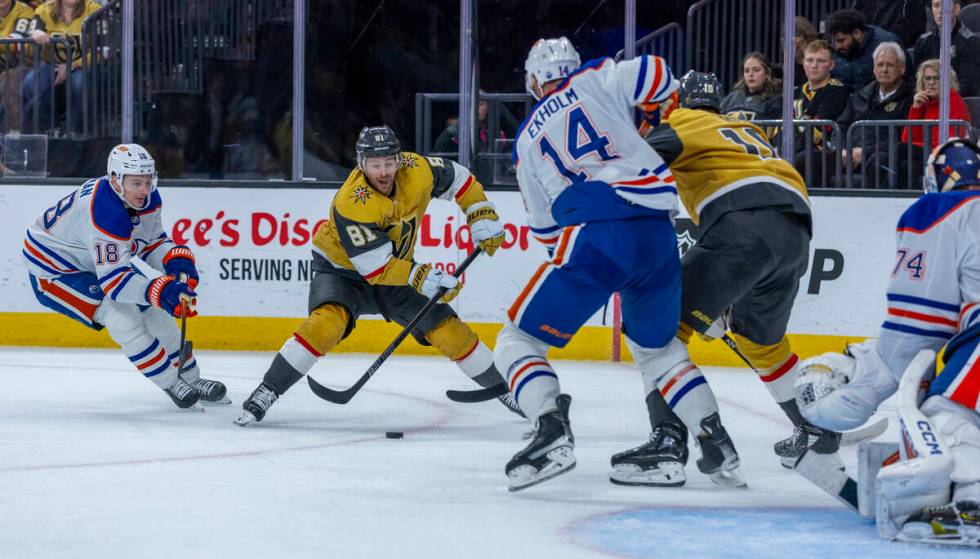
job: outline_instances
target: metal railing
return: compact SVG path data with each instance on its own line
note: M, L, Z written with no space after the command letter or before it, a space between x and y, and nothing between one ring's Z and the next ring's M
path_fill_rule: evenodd
M66 134L71 127L71 123L79 118L77 100L72 97L77 94L73 76L79 70L70 67L78 47L70 38L54 37L48 45L42 46L36 44L30 39L0 39L0 56L3 72L0 76L0 98L2 102L4 117L4 133L14 130L29 133L46 133L57 130L56 135ZM63 80L64 102L59 104L59 84L55 84L55 67L60 64L66 64L67 73ZM60 125L63 106L66 125L64 129Z
M257 17L261 0L204 0L202 3L204 12L205 30L204 42L208 57L224 60L251 60L255 58Z
M916 189L921 179L925 164L932 150L932 135L934 130L938 132L939 120L879 120L875 121L859 121L852 124L847 130L846 150L844 154L847 171L847 186L852 187L862 187L866 189ZM974 129L971 124L962 120L950 120L951 135L975 139ZM855 178L856 166L852 164L856 147L861 149L860 176ZM922 146L912 144L914 129L921 131ZM902 131L909 130L907 143L901 141ZM855 138L860 135L859 145L855 145ZM882 145L883 135L888 143Z
M415 149L420 153L457 158L458 153L444 152L432 153L434 137L433 130L433 103L452 103L458 106L459 98L459 93L417 93L415 101ZM527 93L492 93L479 95L479 101L488 101L489 105L487 119L488 125L487 138L499 139L501 133L501 120L506 117L520 122L534 105L534 100ZM523 109L518 116L504 107L503 103L522 103Z
M656 55L665 59L676 77L682 75L686 69L684 34L682 27L676 23L670 23L637 40L635 49L636 55ZM620 61L624 56L624 50L621 49L615 56L615 60Z
M796 169L801 173L808 188L825 188L840 187L844 185L841 157L837 156L842 137L841 129L837 122L830 120L798 119L793 121L796 136L794 161ZM783 120L752 120L753 124L765 128L771 139L782 132ZM779 142L773 140L773 144L779 151Z
M726 89L730 88L741 76L740 62L744 55L753 51L762 51L775 62L781 61L781 24L783 17L783 2L774 0L701 0L689 8L686 29L686 63L696 71L714 71ZM807 18L817 26L831 12L852 6L853 0L796 0L797 15Z

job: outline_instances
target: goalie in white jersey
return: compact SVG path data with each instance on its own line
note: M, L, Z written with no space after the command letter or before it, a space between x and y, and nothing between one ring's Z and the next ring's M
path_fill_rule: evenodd
M672 219L678 204L674 179L666 163L637 131L641 124L654 126L678 104L677 83L664 59L650 55L619 63L607 58L581 64L577 53L566 38L536 41L526 60L527 90L539 100L519 130L514 153L518 182L525 202L532 234L547 247L553 258L540 266L509 310L507 322L498 337L495 352L496 369L504 374L521 409L535 422L535 435L527 447L512 458L505 468L513 492L568 471L575 465L574 440L568 421L569 396L560 394L558 377L546 358L548 347L564 347L582 325L606 304L613 293L621 293L626 340L641 369L671 342L678 327L680 308L680 265ZM719 419L706 445L732 445ZM720 461L710 469L722 469ZM708 390L705 384L693 390Z
M878 405L897 391L900 381L914 391L922 376L931 381L920 408L916 408L915 394L899 400L906 461L882 468L876 477L878 531L885 537L980 545L980 375L980 148L969 140L954 139L936 148L926 167L927 193L906 210L897 224L897 258L887 292L888 309L878 339L850 346L845 354L827 354L804 361L796 385L798 402L804 416L817 426L840 431L860 426L876 411ZM920 351L935 352L944 347L944 368L933 378L931 352L916 360Z
M229 403L223 383L200 378L200 370L193 356L187 354L184 370L178 374L180 332L174 320L186 308L188 317L195 316L197 273L193 255L187 247L174 245L162 227L162 201L157 188L155 162L144 148L134 143L115 146L109 155L106 176L90 180L43 212L28 228L23 244L23 254L35 296L42 305L96 330L105 328L137 369L168 394L178 407L187 408L198 402ZM133 264L137 257L163 274L149 279Z

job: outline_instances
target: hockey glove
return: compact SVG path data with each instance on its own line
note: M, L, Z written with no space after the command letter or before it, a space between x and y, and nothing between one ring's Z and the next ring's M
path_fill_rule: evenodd
M162 275L150 282L146 293L147 299L151 305L162 309L175 317L181 317L183 308L187 308L187 318L197 316L196 305L196 294L188 284L178 281L168 275ZM186 301L186 305L181 306L181 300Z
M495 206L489 201L473 203L467 210L467 220L473 240L478 244L485 253L492 256L504 240L504 228L495 210Z
M447 289L441 298L442 303L447 303L457 296L463 285L457 278L440 270L433 268L430 264L427 263L423 264L415 264L409 277L409 284L415 288L419 293L428 298L431 298L437 294L441 288Z
M187 279L186 282L191 289L196 288L199 278L195 265L195 259L189 248L185 246L175 246L166 253L162 260L166 274L176 279L183 279L180 274L185 274Z

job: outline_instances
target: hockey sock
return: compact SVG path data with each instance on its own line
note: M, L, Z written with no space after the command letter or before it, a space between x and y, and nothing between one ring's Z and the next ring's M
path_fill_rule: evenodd
M456 317L450 317L426 334L426 339L444 355L453 360L459 367L461 371L484 388L496 385L504 381L502 377L493 364L493 354L489 349L477 336L470 327Z
M671 409L658 388L648 393L645 400L648 411L651 426L651 430L655 430L657 427L667 423L675 424L683 427L684 425L682 421Z
M278 394L282 394L312 369L318 359L340 342L346 330L349 315L343 306L327 304L316 308L291 337L282 346L263 378L263 382Z
M627 337L627 344L641 370L648 399L653 392L659 391L672 412L694 433L701 433L701 420L719 411L714 395L701 372L690 360L687 346L679 339L675 337L663 348L648 348L640 346ZM654 411L648 406L652 418Z
M151 307L142 312L143 319L149 332L156 337L167 350L171 365L175 368L179 365L180 343L180 330L172 316L159 308ZM185 381L190 383L200 378L200 369L192 353L184 364L185 371L181 376Z
M780 406L795 398L793 384L798 373L798 356L792 352L788 339L784 336L779 342L773 345L760 345L736 333L733 336L740 352L748 359L775 400ZM784 408L784 409L796 425L796 419Z
M96 322L105 325L110 335L141 374L162 389L170 388L177 381L177 371L171 364L171 360L178 355L176 351L170 352L148 329L142 313L135 304L127 304L105 299L95 314Z
M558 377L545 357L548 345L524 332L511 323L507 323L498 335L494 355L494 363L498 371L502 372L517 403L530 420L534 421L541 415L557 410L556 398L561 393Z

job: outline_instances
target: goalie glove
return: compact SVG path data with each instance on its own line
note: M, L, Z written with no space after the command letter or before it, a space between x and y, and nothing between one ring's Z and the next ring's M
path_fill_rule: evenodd
M430 299L438 293L440 289L447 289L441 298L441 302L448 303L457 296L463 285L456 277L434 268L428 263L414 265L409 278L409 284L421 294Z
M186 283L192 289L196 288L199 280L199 276L195 264L195 259L190 249L185 246L175 246L164 255L162 261L166 274Z
M504 228L495 210L495 206L489 201L473 203L467 210L467 220L473 240L478 244L483 251L492 256L504 239Z
M196 293L185 283L179 281L168 275L162 275L150 282L147 289L146 296L148 301L151 305L162 309L175 317L182 317L183 308L187 308L187 318L197 316L196 305ZM181 301L185 301L187 305L181 305Z

